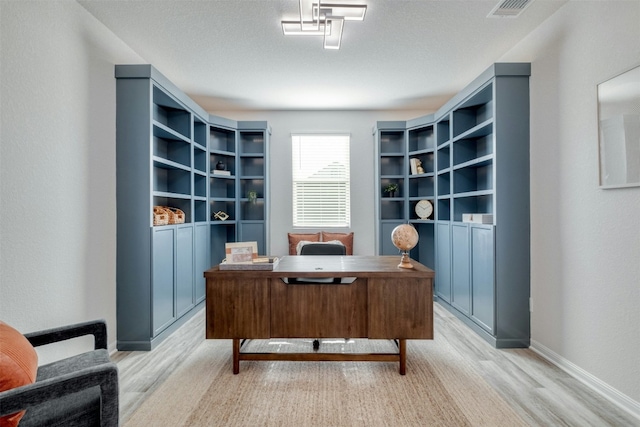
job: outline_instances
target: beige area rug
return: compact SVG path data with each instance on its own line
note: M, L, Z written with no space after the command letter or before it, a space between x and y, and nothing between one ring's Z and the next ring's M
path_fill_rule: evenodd
M232 375L231 340L209 340L202 343L176 370L125 422L124 427L153 426L455 426L522 426L526 425L495 391L443 340L407 342L407 372L405 376L398 375L398 363L376 362L303 362L241 361L239 375ZM394 352L395 346L392 341L337 340L322 342L321 351L338 352ZM243 351L311 351L311 340L249 341Z

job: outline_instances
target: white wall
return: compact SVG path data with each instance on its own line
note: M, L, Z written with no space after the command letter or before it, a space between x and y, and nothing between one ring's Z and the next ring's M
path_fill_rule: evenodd
M531 61L531 153L532 259L532 346L562 364L605 388L610 386L636 402L628 402L640 411L640 196L640 188L605 190L598 189L598 138L596 84L640 63L640 1L571 1L500 60L507 61Z
M115 180L115 93L114 64L143 62L138 56L74 1L1 1L0 6L1 79L0 214L0 319L25 332L98 318L107 319L110 345L114 346L116 335L115 253L116 243ZM40 352L40 361L44 362L69 353L59 348L49 348ZM73 347L82 347L86 343L78 342Z
M378 120L405 120L415 118L426 113L411 111L390 112L370 111L260 111L258 112L214 112L212 113L236 120L267 120L273 131L270 142L270 176L271 210L270 214L271 234L270 250L272 255L283 255L288 253L287 232L314 232L322 229L292 229L291 133L300 132L324 132L345 131L351 133L351 226L349 230L354 232L354 255L373 255L375 251L375 211L374 140L372 130ZM344 232L348 229L332 229L336 232Z

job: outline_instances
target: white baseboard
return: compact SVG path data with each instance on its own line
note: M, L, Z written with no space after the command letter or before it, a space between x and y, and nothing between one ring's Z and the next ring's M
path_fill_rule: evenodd
M574 364L538 342L531 340L530 349L583 383L610 401L614 404L640 420L640 402L635 401L626 395L622 393L578 366Z

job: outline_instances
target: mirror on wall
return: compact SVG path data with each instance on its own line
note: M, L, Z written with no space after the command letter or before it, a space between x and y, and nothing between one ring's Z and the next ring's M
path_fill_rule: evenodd
M640 186L640 65L630 70L616 76L598 85L597 91L598 101L599 139L599 184L602 189Z

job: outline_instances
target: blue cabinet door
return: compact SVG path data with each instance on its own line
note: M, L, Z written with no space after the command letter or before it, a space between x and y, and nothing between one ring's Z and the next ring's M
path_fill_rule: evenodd
M195 303L197 304L205 298L205 283L204 272L212 267L210 259L209 248L209 234L210 226L207 224L194 225L194 247L195 271L194 275L195 285Z
M492 334L494 330L495 285L494 278L494 238L493 227L484 228L476 227L471 227L471 252L472 274L472 318L481 326Z
M393 243L391 237L392 231L398 226L405 222L401 222L392 221L390 222L385 222L381 223L380 230L380 238L379 255L399 255L400 251Z
M469 228L466 224L452 224L451 230L452 234L452 305L465 314L469 316L470 312L471 295L470 284Z
M266 240L265 225L264 221L242 221L239 225L239 241L244 242L253 241L257 241L258 254L263 255L267 255Z
M194 246L193 225L177 226L176 255L176 308L178 317L180 317L194 306L194 258L193 256Z
M451 303L451 255L450 232L450 226L448 222L444 223L436 223L436 262L435 291L437 296L448 303Z
M175 227L154 228L152 235L153 256L152 257L153 284L152 291L152 323L153 327L152 336L156 336L176 319L174 304L175 258L175 247L174 243L175 235Z

